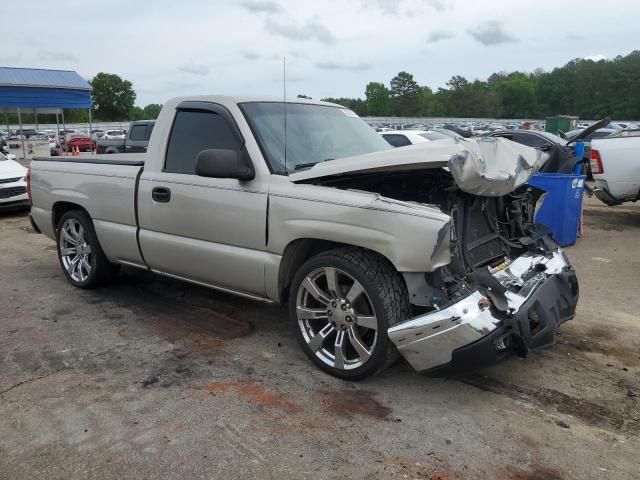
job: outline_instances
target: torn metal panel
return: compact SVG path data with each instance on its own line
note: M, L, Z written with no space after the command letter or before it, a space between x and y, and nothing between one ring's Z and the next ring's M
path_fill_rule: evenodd
M316 164L312 168L294 173L289 175L289 181L296 183L316 179L343 175L347 174L384 172L398 170L410 170L446 167L451 156L459 153L464 149L453 140L439 140L431 142L381 151L363 155L332 160Z
M542 166L547 159L547 155L539 151L502 138L490 137L476 140L461 140L460 143L465 147L463 151L452 156L448 163L449 169L460 189L468 193L481 196L500 196L508 194L527 182L530 176Z
M528 181L531 174L543 165L547 158L546 154L529 147L501 138L479 138L477 139L441 140L358 156L328 161L318 164L307 170L291 174L288 179L294 183L310 181L316 179L343 176L347 174L356 174L443 168L448 167L460 189L468 193L483 196L501 196L511 192Z

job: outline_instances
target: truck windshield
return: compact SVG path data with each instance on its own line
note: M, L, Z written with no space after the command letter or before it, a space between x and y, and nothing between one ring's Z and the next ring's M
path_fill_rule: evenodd
M316 163L390 149L390 145L356 114L347 109L321 105L294 103L286 103L286 155L285 151L285 119L283 102L249 102L240 104L261 145L262 149L275 173L283 174L311 167Z

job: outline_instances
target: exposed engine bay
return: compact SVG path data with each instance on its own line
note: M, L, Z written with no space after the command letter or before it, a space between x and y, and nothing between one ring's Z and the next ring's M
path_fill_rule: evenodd
M500 266L528 251L543 252L556 246L547 236L545 228L533 222L536 202L543 192L525 185L503 196L491 197L477 196L463 192L457 185L449 171L441 168L418 170L355 174L338 177L329 177L313 182L327 186L372 192L388 198L434 206L451 217L450 232L451 263L427 274L427 282L434 290L432 296L434 304L445 304L467 294L471 283L477 283L486 286L487 282L494 283L490 272L499 270ZM488 292L491 297L497 296Z

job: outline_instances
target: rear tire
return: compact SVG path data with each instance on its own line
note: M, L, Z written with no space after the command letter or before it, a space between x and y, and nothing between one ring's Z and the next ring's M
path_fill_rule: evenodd
M294 276L289 293L289 305L290 319L300 346L309 359L322 370L336 377L354 381L363 379L381 371L398 359L398 353L386 334L389 327L410 317L411 309L406 286L401 276L387 260L375 253L357 248L347 247L321 253L309 259Z
M92 222L89 216L82 210L72 210L65 213L60 219L57 226L56 235L58 257L62 269L69 282L78 288L89 289L95 288L112 280L117 276L120 266L112 263L107 259L100 245Z

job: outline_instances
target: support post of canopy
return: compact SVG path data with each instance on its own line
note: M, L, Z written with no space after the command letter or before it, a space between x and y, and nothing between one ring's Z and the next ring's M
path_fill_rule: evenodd
M26 153L24 142L24 132L22 124L21 113L20 107L19 109L18 107L17 111L20 128L20 133L22 150L23 154L23 160L27 160Z
M65 149L66 149L68 153L68 147L66 144L66 138L67 134L66 129L66 125L64 115L64 111L61 107L61 112L63 127L63 136L65 144L63 151L63 154Z
M60 154L60 129L59 114L56 110L56 124L57 126L55 139L56 143L57 154Z
M38 118L38 114L36 109L34 109L35 123L35 127L37 133L39 131Z
M92 117L91 108L88 109L89 121L89 133L88 131L90 138L91 152L93 155L94 151L93 145L92 141L93 139L92 130Z

